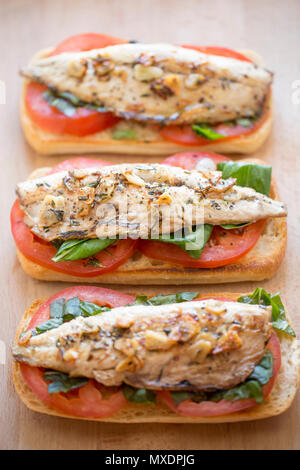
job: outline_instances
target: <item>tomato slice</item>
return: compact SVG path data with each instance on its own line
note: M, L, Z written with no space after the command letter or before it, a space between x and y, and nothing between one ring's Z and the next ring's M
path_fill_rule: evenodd
M160 163L164 164L179 167L188 170L192 170L196 168L196 164L205 158L209 158L216 164L225 161L229 161L230 159L222 155L211 152L182 152L184 153L179 153L166 158Z
M185 45L181 45L181 47L189 49L191 49L208 54L217 55L221 56L249 62L253 62L252 60L245 56L245 55L231 49L217 46L203 46Z
M209 145L219 141L226 142L235 139L244 135L249 135L257 131L259 127L261 127L269 116L270 112L268 109L265 109L260 118L254 122L252 126L246 127L238 125L229 125L225 123L216 124L211 126L216 133L223 134L225 137L211 141L196 134L193 130L191 125L176 126L176 125L165 126L158 130L160 136L169 141L186 146L196 146ZM233 58L244 61L253 62L244 55L230 49L214 46L196 46L182 45L181 47L197 50L201 52Z
M92 167L99 168L97 167L110 166L111 162L106 161L98 159L87 158L83 157L76 157L74 158L65 160L52 168L49 174L51 174L62 171L67 171L75 169L82 169Z
M56 263L51 258L55 255L56 251L54 247L49 243L35 236L26 225L23 221L24 215L17 200L14 204L11 211L11 227L13 236L17 246L24 256L34 262L40 265L55 271L82 277L93 277L104 273L113 271L127 260L133 254L137 247L138 241L129 239L120 240L111 246L105 251L100 252L92 258L96 258L101 266L91 266L87 265L88 261L86 259ZM100 167L110 165L110 163L102 160L79 157L70 159L64 161L52 168L49 174L65 170L77 169L91 167Z
M44 85L32 81L27 85L25 97L25 102L28 114L35 124L46 131L57 134L67 134L81 137L102 131L115 125L120 119L111 113L103 113L83 107L78 107L74 115L70 117L61 112L52 106L44 99L43 94L48 88Z
M140 240L138 248L143 254L149 258L155 259L172 263L186 267L205 268L214 268L224 266L238 260L252 249L257 242L261 234L265 224L265 220L262 220L240 229L226 230L218 226L214 227L212 234L210 238L198 260L194 259L183 249L171 243L147 240Z
M92 302L100 306L107 306L111 308L115 308L127 305L128 304L134 302L135 296L126 294L113 290L105 288L92 286L74 286L62 290L52 296L40 306L32 317L28 327L30 329L48 320L50 316L50 304L55 300L62 298L66 300L78 296L80 300L85 301Z
M206 245L199 259L195 260L185 251L179 247L173 244L164 243L165 247L162 247L162 242L157 241L141 240L139 244L139 249L142 253L150 258L161 260L188 267L203 268L214 268L226 265L238 260L252 249L257 242L266 222L262 220L241 229L233 230L226 230L215 225L210 240ZM187 170L191 170L195 168L197 163L205 158L209 158L216 164L220 162L229 160L228 158L218 154L210 152L183 152L166 158L161 163L180 167Z
M127 402L123 394L120 390L115 393L112 393L108 399L103 399L102 393L98 389L95 383L91 380L77 390L76 394L70 392L66 394L58 393L50 395L48 391L47 385L43 378L43 370L29 366L21 362L20 370L24 380L36 396L45 404L51 408L67 415L85 418L105 418L113 415L126 406Z
M78 107L75 114L70 118L52 106L44 99L43 94L48 88L43 85L32 81L27 85L25 97L25 103L28 114L34 123L43 130L56 134L66 134L81 137L93 134L109 128L115 125L121 119L109 112L105 113L101 113L95 110L91 110L84 107ZM52 56L65 52L74 52L83 51L129 42L115 37L93 33L87 33L72 36L61 42L53 51L50 55Z
M124 43L127 43L128 41L112 36L96 33L84 33L71 36L59 43L53 51L48 55L51 56L56 55L65 52L75 52L86 51Z
M197 135L193 130L191 125L185 125L181 126L171 125L165 126L157 131L166 140L187 146L197 146L208 145L221 142L227 142L235 139L239 137L249 135L255 132L264 124L270 113L269 109L265 109L261 117L254 122L252 126L246 127L238 125L230 125L223 123L210 126L216 132L225 136L223 137L212 141Z
M48 406L56 410L69 415L88 418L102 418L110 416L114 414L128 404L121 390L116 391L106 387L99 386L94 380L90 380L87 384L77 390L66 393L49 394L47 385L43 378L43 369L31 366L21 363L20 368L23 378L27 384L39 399ZM101 305L112 307L124 306L134 301L135 297L108 289L89 286L78 286L65 289L54 295L41 305L35 313L30 321L29 328L33 328L37 325L49 319L50 313L50 303L59 298L63 298L68 299L77 296L83 301L89 301ZM108 397L103 397L103 391Z
M25 257L39 265L55 271L80 277L84 277L88 278L97 276L114 270L125 262L133 254L136 249L138 241L130 239L119 240L94 256L99 262L99 266L89 265L87 259L81 259L74 261L66 261L55 263L51 258L55 255L56 251L51 244L40 239L34 235L23 221L24 215L20 207L18 199L16 200L12 208L11 215L11 229L16 245Z
M191 399L183 401L176 407L169 391L158 391L157 394L164 403L175 412L183 416L200 417L209 417L226 415L252 408L257 405L256 401L253 399L245 399L237 400L232 402L227 400L221 400L217 402L204 401L199 403L195 403ZM274 361L273 366L273 375L267 384L262 387L263 391L264 399L269 395L273 387L281 365L281 357L280 342L276 334L273 332L269 341L267 347L272 353Z

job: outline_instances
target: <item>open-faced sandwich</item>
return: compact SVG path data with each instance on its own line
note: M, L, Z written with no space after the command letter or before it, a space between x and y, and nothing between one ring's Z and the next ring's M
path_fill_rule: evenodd
M250 280L261 280L271 277L278 268L285 252L286 238L286 207L279 201L275 184L271 180L271 167L264 165L258 160L233 162L222 156L210 153L200 154L186 153L169 157L160 164L122 164L110 166L100 160L80 158L68 160L53 168L38 169L33 178L17 185L18 198L12 208L11 217L12 230L22 267L32 277L43 280L136 284L180 284L226 282Z
M156 296L130 295L98 287L78 286L65 289L47 299L36 300L26 312L18 328L13 353L15 361L13 375L16 389L22 401L32 410L58 416L131 423L136 422L230 422L265 418L284 412L291 404L299 383L299 346L279 294L271 295L259 287L250 295L226 293L220 294L189 292Z
M42 51L36 55L28 66L21 70L25 79L21 103L21 118L27 141L40 153L49 154L99 152L141 154L172 154L188 147L194 150L207 150L228 153L252 153L264 142L270 131L272 118L271 95L272 73L263 67L257 55L249 51L242 53L221 47L179 46L167 44L148 44L131 42L99 34L82 34L67 39L54 48Z

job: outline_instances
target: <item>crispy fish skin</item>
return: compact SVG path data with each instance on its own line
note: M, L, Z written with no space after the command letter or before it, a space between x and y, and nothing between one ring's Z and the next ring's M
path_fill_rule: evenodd
M232 223L236 224L256 221L268 217L280 217L286 215L286 209L283 203L271 199L249 188L234 186L235 179L222 180L220 171L189 171L178 168L156 164L124 164L95 169L73 170L26 181L17 185L17 192L22 209L25 214L24 220L35 234L48 241L59 239L117 238L115 237L148 238L152 234L170 233L188 227L205 223L216 225Z
M34 61L21 71L24 76L44 84L51 88L60 92L71 92L84 102L99 104L120 117L141 121L160 122L167 124L189 124L197 122L221 122L243 117L254 117L260 114L272 81L272 73L252 63L235 59L202 53L197 51L166 44L121 44L91 51L74 53L63 53L59 55Z
M98 315L87 318L79 317L54 329L29 339L25 345L23 340L12 348L15 361L24 362L33 366L49 368L67 373L73 376L82 376L95 379L106 386L119 385L123 382L138 387L144 387L153 389L188 390L210 390L231 388L247 378L261 359L272 330L271 317L271 307L219 301L211 299L159 306L146 306L142 305L116 308Z

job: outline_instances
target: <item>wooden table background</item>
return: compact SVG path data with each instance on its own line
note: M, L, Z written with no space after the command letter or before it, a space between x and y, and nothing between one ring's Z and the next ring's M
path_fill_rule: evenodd
M159 42L223 45L237 49L250 48L260 52L264 56L267 66L275 72L274 92L275 110L275 122L272 135L257 155L273 165L274 173L279 180L282 200L288 202L288 247L285 260L275 277L262 285L272 291L280 290L293 318L297 331L300 336L299 293L299 203L300 197L299 165L300 105L292 104L293 82L300 78L300 2L296 0L207 1L195 0L119 0L35 0L1 0L0 5L0 79L6 84L6 104L0 104L1 200L0 222L1 236L0 250L1 294L1 316L0 339L6 343L6 365L0 365L0 449L224 449L300 449L300 398L299 393L291 409L281 416L257 422L213 425L175 425L162 424L134 425L97 423L55 418L30 412L19 400L12 385L10 349L17 324L26 307L35 298L49 295L66 286L58 283L45 283L33 280L23 273L16 258L14 245L9 229L9 211L14 198L14 184L26 178L29 172L40 166L56 164L63 157L45 157L37 155L24 141L18 115L18 106L21 83L18 71L37 50L57 43L69 35L87 31L101 32L131 39ZM238 285L218 286L214 290L253 290L251 282ZM126 161L140 161L142 157L121 157ZM138 292L148 292L142 286L129 288ZM199 287L202 292L212 287ZM116 155L111 161L121 161Z

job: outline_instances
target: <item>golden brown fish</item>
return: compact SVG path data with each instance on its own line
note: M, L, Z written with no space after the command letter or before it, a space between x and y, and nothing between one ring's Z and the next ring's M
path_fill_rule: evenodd
M98 315L87 318L80 317L42 334L23 340L14 346L13 353L15 360L34 366L49 368L68 373L72 376L82 376L92 378L107 386L119 385L123 382L138 387L157 389L213 390L230 388L243 381L249 376L264 354L266 343L271 335L271 307L215 300L214 299L157 306L148 306L140 305L116 308Z
M82 101L99 105L121 117L140 121L161 122L169 124L222 122L242 117L254 117L260 114L272 81L272 73L250 62L214 55L210 55L193 50L166 44L118 44L117 45L85 52L63 53L52 57L39 59L22 69L22 75L45 84L50 88L59 92L70 92Z
M221 172L213 171L184 170L180 168L157 164L125 164L93 169L75 170L57 173L18 184L17 191L21 206L25 214L24 220L35 234L46 240L78 238L78 239L116 237L146 238L153 234L170 233L204 223L213 225L228 224L237 224L256 221L268 217L280 217L286 215L286 209L283 203L271 199L250 188L235 186L235 178L221 179Z

